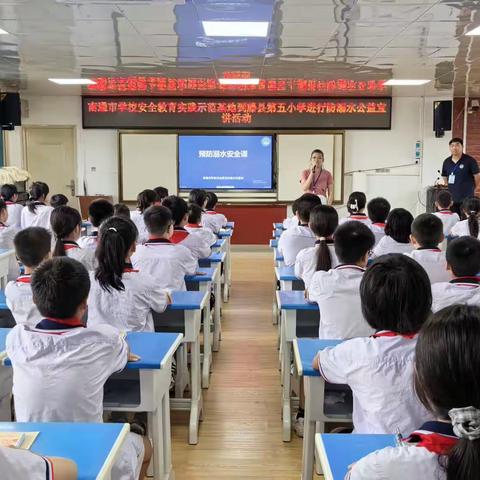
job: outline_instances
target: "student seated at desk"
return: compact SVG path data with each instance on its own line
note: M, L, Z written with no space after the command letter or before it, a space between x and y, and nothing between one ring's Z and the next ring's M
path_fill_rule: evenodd
M203 227L201 223L202 213L202 209L198 205L192 204L188 204L188 222L184 228L190 233L199 235L203 237L209 246L213 245L217 241L217 236L209 229Z
M0 190L0 194L1 198L5 201L7 207L8 213L8 225L20 229L21 227L21 216L23 208L23 205L16 203L18 200L18 191L16 186L12 184L4 184Z
M364 224L370 228L372 223L368 216L364 213L366 205L366 197L365 193L361 192L352 192L348 198L346 206L349 213L348 217L340 219L339 224L341 225L347 222L352 221L356 221L360 222Z
M21 218L21 228L24 229L33 226L39 226L50 230L50 215L53 209L53 208L45 203L49 192L49 188L47 184L43 182L37 181L32 184L29 194L29 199L26 204L26 206L22 209Z
M479 232L480 230L479 226L480 206L480 198L474 197L465 199L462 205L462 209L466 219L458 222L452 227L450 235L454 237L465 236L471 236L475 238L480 238Z
M8 282L5 291L6 303L14 318L17 324L26 324L32 326L36 325L41 319L40 313L33 302L31 284L31 275L35 269L45 260L50 257L51 251L51 233L42 227L30 227L17 233L14 239L14 245L17 259L24 265L24 274L20 275L15 281Z
M76 464L72 461L64 458L46 457L35 454L27 450L7 447L0 447L0 469L2 476L5 480L25 479L32 480L77 480L77 469Z
M173 231L173 225L172 214L168 208L161 206L151 206L144 214L145 223L149 232L149 238L145 244L137 246L136 252L132 256L133 266L143 272L148 273L155 278L158 287L175 291L186 290L184 276L189 275L194 275L198 267L198 262L189 249L182 245L176 244L170 241Z
M454 305L434 314L422 329L416 347L414 377L415 390L420 400L436 420L417 425L418 430L414 431L396 447L388 447L369 454L354 464L346 478L352 480L380 479L399 480L409 479L442 480L478 480L480 469L480 386L478 379L480 364L478 349L480 341L480 311L479 307Z
M385 228L385 235L373 249L373 256L378 257L385 254L392 253L410 253L414 248L410 242L411 226L413 221L413 217L410 212L402 208L397 208L390 211Z
M451 208L453 205L453 201L450 191L446 190L441 190L437 193L435 202L435 206L438 211L433 214L442 220L443 227L443 231L444 237L449 236L453 227L460 221L459 215L451 210Z
M321 201L317 195L309 194L304 196L299 201L297 207L297 216L299 221L298 225L290 228L283 233L278 242L278 251L283 254L285 266L290 266L294 265L296 260L297 255L302 249L315 246L316 237L308 225L311 211L315 206L321 205Z
M79 246L82 248L91 248L95 250L97 245L98 230L102 222L113 215L114 213L113 205L108 201L104 199L96 199L89 206L88 212L89 214L89 220L93 227L91 233L87 236L81 237L78 242Z
M445 253L440 250L439 245L443 240L443 225L440 219L433 214L425 213L418 216L412 224L411 242L415 249L411 253L407 254L421 265L427 273L432 284L435 283L449 281L451 277L447 271Z
M99 241L96 252L98 267L90 274L91 288L88 300L88 326L106 323L122 331L154 331L152 310L161 313L166 309L171 300L169 293L158 286L156 280L149 274L133 269L131 262L131 256L135 252L137 239L137 230L132 221L121 217L111 217L102 224L99 235Z
M108 378L114 373L122 370L129 359L134 360L138 358L129 354L128 347L123 334L109 325L104 324L86 328L82 320L86 313L90 284L89 275L84 266L75 260L65 257L58 257L43 262L33 273L31 282L34 301L42 315L42 320L34 327L19 324L11 330L6 339L6 350L13 367L13 389L16 417L18 422L103 422L103 387ZM133 433L129 433L118 459L112 467L112 478L126 480L143 478L151 455L151 446L146 438Z
M65 195L61 194L56 194L51 196L50 201L50 206L55 209L55 208L68 205L68 199Z
M391 205L386 199L381 197L378 197L373 199L368 202L367 207L368 216L371 221L371 225L370 227L375 236L375 245L385 236L385 232L386 220L390 211Z
M210 219L204 219L205 215L205 210L208 199L206 190L201 189L192 189L189 193L188 203L198 205L202 210L202 225L206 228L210 229L212 232L217 233L221 229Z
M300 197L293 202L291 207L293 215L292 217L287 217L287 218L283 220L282 225L283 223L283 227L286 231L290 227L298 225L297 210L297 208L298 202L301 197Z
M18 230L15 226L10 226L8 223L8 209L6 203L0 198L0 249L12 250L14 247L13 240ZM8 280L13 280L17 278L19 274L19 267L17 262L14 256L9 257L9 267L7 277Z
M185 229L185 226L188 222L188 206L185 200L177 196L172 196L165 197L163 200L162 206L168 208L171 212L174 223L174 228L173 233L170 239L174 244L181 245L189 249L194 257L197 259L209 257L211 253L210 243L204 236L192 233Z
M308 291L308 297L310 301L318 303L320 312L319 339L345 339L362 336L368 336L376 331L365 320L362 314L359 289L365 270L371 249L375 243L374 235L368 227L360 222L348 222L338 227L335 233L334 246L339 265L328 271L318 271L313 274Z
M202 219L202 223L206 222L206 226L210 228L215 231L219 231L220 229L225 227L227 223L227 218L222 214L216 212L216 208L218 201L217 195L213 192L207 192L207 200L205 208L205 212Z
M129 219L131 219L131 214L130 210L127 205L126 205L122 203L118 203L113 206L114 210L114 216L120 216Z
M407 256L399 254L390 254L376 259L364 274L360 287L363 316L376 333L370 337L352 339L318 353L313 363L313 367L318 369L327 382L337 384L348 384L353 391L353 413L354 433L396 433L397 429L403 434L407 434L431 417L416 397L413 388L413 367L417 334L430 314L431 300L431 288L427 274L419 264Z
M66 206L61 206L54 209L51 215L51 227L55 237L55 245L53 251L53 256L67 256L75 259L84 265L90 271L95 268L95 253L93 249L89 248L81 248L78 244L81 234L81 229L82 221L80 213L76 209Z
M303 249L297 255L295 263L295 275L303 280L305 285L305 289L308 290L313 274L318 271L327 271L334 267L338 264L338 260L334 250L333 235L338 225L338 214L335 208L328 205L318 205L312 209L310 214L309 227L316 237L315 246Z
M130 217L133 222L137 228L138 232L138 243L144 243L148 238L148 232L146 228L143 216L146 209L153 205L160 205L161 201L155 191L148 189L141 191L137 196L137 209L131 212Z
M432 311L436 312L448 306L455 304L463 304L480 306L480 241L473 237L465 236L453 240L448 244L446 255L446 267L450 278L449 281L441 282L432 285Z

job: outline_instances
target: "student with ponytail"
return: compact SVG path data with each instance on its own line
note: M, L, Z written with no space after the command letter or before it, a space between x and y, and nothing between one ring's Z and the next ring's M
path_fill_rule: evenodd
M349 216L340 220L339 224L341 225L349 221L358 221L366 225L371 229L372 222L365 213L366 204L367 202L365 193L357 191L351 193L347 201L346 205L349 215Z
M374 452L355 463L347 476L351 480L386 478L390 480L402 480L406 478L421 478L427 480L478 480L480 470L480 385L477 374L480 370L480 352L478 348L480 341L480 308L475 306L453 305L434 314L422 328L416 344L414 377L415 391L420 400L436 419L425 423L402 442L402 446L390 447Z
M12 184L4 184L0 190L0 194L2 198L5 202L7 207L8 213L8 225L20 229L21 227L21 216L23 208L23 205L16 203L18 200L18 191L16 186Z
M171 301L169 292L159 287L154 278L148 274L132 268L131 257L135 251L138 232L132 221L123 217L111 217L103 223L100 229L98 246L96 251L97 267L90 275L91 283L91 288L88 300L88 326L106 323L124 331L154 331L152 311L163 312Z
M466 219L458 222L452 227L450 234L451 236L456 237L469 235L475 238L479 238L480 229L478 217L480 216L480 199L476 197L472 197L464 200L462 205L462 209Z
M95 267L95 253L93 249L81 248L77 243L81 235L81 227L82 221L80 213L75 209L68 206L59 206L52 211L51 218L51 228L55 237L55 243L53 251L53 256L67 256L76 260L83 264L87 270L92 271Z
M137 209L131 213L130 217L133 222L137 228L138 232L138 243L144 243L148 238L148 233L145 224L144 220L143 215L146 209L153 205L160 205L161 201L158 195L154 190L146 189L139 193L137 197Z
M21 216L21 228L24 229L31 226L37 226L50 229L50 217L53 207L45 204L49 192L49 188L47 184L43 182L37 181L32 184L29 194L29 199L25 207L23 208Z
M333 244L333 235L338 225L338 213L334 207L327 205L318 205L312 209L310 215L309 226L311 230L317 238L315 246L303 249L297 255L295 263L295 275L303 280L307 290L311 279L311 278L316 271L327 271L335 267L338 263Z
M14 238L18 230L15 226L10 226L8 221L9 219L9 213L6 202L2 199L0 199L0 249L9 250L14 249ZM9 259L9 268L7 277L8 281L17 279L19 272L19 267L15 256L11 255Z

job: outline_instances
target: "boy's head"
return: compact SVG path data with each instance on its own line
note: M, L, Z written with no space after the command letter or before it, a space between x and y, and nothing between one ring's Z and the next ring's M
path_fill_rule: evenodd
M153 190L157 195L160 202L162 202L164 198L168 196L169 194L168 189L164 187L160 186L153 188Z
M89 218L92 224L97 229L103 221L109 217L113 216L114 212L113 205L108 201L104 199L97 199L92 202L89 207L88 214L89 212Z
M65 195L61 194L56 194L50 197L50 205L54 208L61 206L64 206L68 204L68 199Z
M436 216L429 213L424 213L416 217L411 226L411 238L413 245L417 248L421 247L426 248L436 248L443 240L443 222Z
M369 201L367 205L367 210L368 216L373 223L385 223L386 220L390 211L391 205L386 199L381 197L377 197Z
M46 261L36 268L32 275L31 282L33 297L33 301L42 315L47 318L62 319L69 319L71 318L82 319L86 309L87 300L90 288L90 281L88 272L84 266L79 262L73 259L66 257L56 257Z
M443 189L445 190L441 190L437 193L435 203L438 209L442 209L443 210L448 209L452 206L453 202L451 194L447 189Z
M370 228L360 222L354 221L348 221L337 228L334 234L334 247L337 256L341 264L356 264L361 263L366 265L370 252L375 244L375 237Z
M122 203L118 203L113 206L114 210L114 216L119 216L124 217L129 219L131 218L130 211L127 205L126 205Z
M206 209L209 210L214 210L218 202L218 198L216 194L213 192L207 192L207 198Z
M363 276L360 286L360 293L363 316L370 326L378 331L387 330L402 334L417 333L430 314L432 301L431 286L427 273L414 259L402 254L388 254L377 258L369 267Z
M41 227L29 227L17 233L14 238L14 245L17 257L24 266L31 268L36 268L43 260L49 256L51 249L51 235L49 231Z
M347 209L350 214L354 214L363 212L365 208L366 204L366 197L365 193L357 191L351 193L347 201Z
M163 206L155 206L155 205L148 208L144 213L144 221L148 231L151 236L170 238L173 231L173 222L171 210Z
M18 191L16 186L12 184L5 184L1 187L0 192L0 194L3 199L3 200L8 201L14 202L17 200L18 196Z
M201 189L192 189L189 194L189 203L193 203L199 206L203 209L205 208L207 200L207 193L205 190Z
M451 270L455 277L476 276L480 273L480 241L474 237L468 236L463 236L453 240L447 245L446 258L448 269Z
M183 226L187 223L188 217L188 205L185 200L177 196L171 196L165 197L161 205L167 208L171 211L173 221L175 226Z
M413 221L413 217L411 213L405 209L401 208L396 208L391 211L388 216L385 228L385 234L389 236L399 243L410 243L411 225Z
M311 210L315 207L321 205L321 201L319 197L315 195L311 194L309 197L303 196L298 199L297 204L297 210L296 214L301 224L309 224L310 214Z
M202 210L198 205L193 204L189 204L188 209L188 223L193 224L200 224L201 222Z

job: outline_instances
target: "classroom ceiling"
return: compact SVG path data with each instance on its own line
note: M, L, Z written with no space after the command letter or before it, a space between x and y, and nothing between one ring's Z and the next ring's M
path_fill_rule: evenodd
M0 88L49 95L80 93L79 87L59 87L48 82L49 77L82 77L98 79L98 85L82 91L92 93L143 93L181 95L247 94L252 95L370 95L391 93L381 87L381 81L391 78L419 78L433 81L422 87L394 87L393 95L448 95L454 90L455 95L480 95L480 38L464 35L480 23L480 1L416 0L58 0L0 0L0 25L9 35L0 35ZM264 38L206 36L201 21L269 22L268 36ZM262 83L257 87L219 87L218 77L258 77Z

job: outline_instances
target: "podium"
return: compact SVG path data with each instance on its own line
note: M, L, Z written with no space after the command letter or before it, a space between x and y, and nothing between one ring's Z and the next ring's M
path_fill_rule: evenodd
M435 204L436 197L439 191L447 190L448 188L447 186L439 185L435 185L427 188L426 195L426 204L425 202L426 209L426 213L433 213L436 211Z

